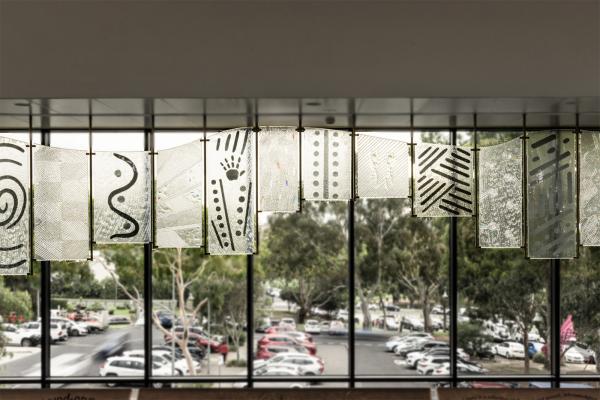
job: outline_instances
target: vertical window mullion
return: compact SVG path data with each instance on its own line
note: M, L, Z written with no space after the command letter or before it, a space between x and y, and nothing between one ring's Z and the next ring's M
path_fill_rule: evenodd
M458 244L457 237L457 217L449 217L449 291L450 295L449 300L449 304L451 316L449 337L450 341L450 375L452 387L456 387L458 382L457 365L457 354L458 338L457 336L458 310L457 265ZM456 117L451 115L450 122L451 127L450 132L450 145L457 145Z
M40 261L41 286L40 305L41 316L40 314L41 322L41 384L42 388L50 388L49 380L51 373L50 365L51 351L50 314L51 294L51 263L48 261ZM42 116L41 145L50 146L51 140L51 133L49 127L49 121L47 116ZM31 245L33 250L34 243L32 241ZM32 161L29 166L33 166Z
M153 325L152 314L152 286L153 242L144 243L144 297L143 301L144 305L144 386L149 387L151 383L152 367L152 329ZM150 119L146 124L144 131L144 150L151 153L151 169L152 173L150 190L154 192L154 181L153 154L155 150L154 125L154 115L151 111L151 105L147 105L148 111L145 118ZM152 192L151 199L151 215L153 215L154 205L154 195Z

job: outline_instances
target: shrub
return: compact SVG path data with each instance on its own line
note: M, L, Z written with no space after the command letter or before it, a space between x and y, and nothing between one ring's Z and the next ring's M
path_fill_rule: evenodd
M246 367L247 363L246 364L246 360L241 359L239 360L235 360L235 359L227 362L226 365L228 367Z
M535 363L541 364L545 364L547 361L546 357L545 356L542 352L538 352L533 355L532 361Z

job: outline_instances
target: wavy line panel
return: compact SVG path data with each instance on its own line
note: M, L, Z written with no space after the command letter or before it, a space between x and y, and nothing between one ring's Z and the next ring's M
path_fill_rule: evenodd
M200 139L187 144L158 152L156 159L156 243L158 247L169 248L198 248L203 246L203 229L204 165L204 144Z
M544 259L551 258L574 258L577 254L577 233L576 152L575 134L569 131L546 131L542 132L529 132L527 142L527 200L528 256L532 258Z
M474 209L474 188L473 157L471 149L456 146L425 143L416 143L415 148L415 158L413 167L415 196L414 205L414 212L421 217L459 217L472 216Z
M600 246L600 132L596 131L583 131L580 135L580 196L579 200L580 212L580 241L583 246Z
M209 136L207 152L207 183L208 249L210 254L217 255L254 254L256 248L255 231L256 222L255 213L255 133L250 129L241 128L216 133Z
M361 133L356 139L357 161L357 193L360 198L407 198L409 194L410 172L410 158L409 147L407 143L396 140L383 138Z
M34 223L35 235L34 250L36 259L41 260L59 261L66 260L85 260L90 257L89 228L89 158L85 151L55 148L37 145L34 151Z
M94 240L98 243L148 243L151 239L151 183L149 154L145 152L97 152L93 157L94 234Z
M302 134L302 175L303 195L306 200L335 201L346 201L350 199L352 194L351 187L351 166L352 160L351 137L349 132L325 129L307 128Z
M6 138L0 138L0 275L23 275L30 272L30 245L29 225L30 221L29 202L29 149L26 143Z
M299 176L299 133L292 127L262 127L258 134L259 174L259 211L276 212L295 212L299 210L299 189L300 185Z
M481 247L488 248L518 248L522 246L522 157L522 138L518 138L493 146L481 147L479 154L479 196L478 200L479 208L478 218L479 230L479 242Z

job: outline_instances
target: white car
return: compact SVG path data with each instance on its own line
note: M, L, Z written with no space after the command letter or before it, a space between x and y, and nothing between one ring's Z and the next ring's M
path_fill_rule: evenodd
M407 317L403 317L401 322L403 326L410 330L417 331L423 331L424 329L424 325L423 321L418 318L405 316Z
M472 363L468 363L462 362L459 359L457 362L457 370L459 374L483 374L487 372L487 369L483 368L478 365ZM443 375L447 376L450 375L450 362L441 364L438 368L433 370L432 375L436 376Z
M86 323L77 322L64 318L53 317L50 322L60 324L67 332L68 336L86 336L88 333L88 327Z
M290 332L285 332L285 335L289 336L295 339L300 342L313 342L313 340L311 335L303 332L289 331Z
M432 375L434 370L442 366L442 364L450 362L450 357L446 355L436 355L434 356L427 356L420 360L417 365L417 371L419 375Z
M282 318L279 324L279 326L284 326L292 328L292 330L295 330L296 328L296 324L294 319L292 318Z
M564 358L565 362L570 363L582 364L586 361L585 360L584 356L574 348L570 348L565 352L564 353Z
M172 369L171 364L171 355L168 351L156 350L152 350L152 359L153 363L161 364L165 364L168 368L167 376L178 375L180 376L185 375L192 375L188 367L186 359L178 359L176 358ZM123 356L138 359L144 359L144 350L132 350L123 352ZM199 363L194 361L193 365L196 372L199 372L201 368Z
M18 328L12 324L3 324L0 328L0 335L4 337L7 345L10 345L26 347L36 346L40 341L40 336L25 331Z
M289 364L277 364L275 365L266 365L253 371L255 376L297 376L302 375L301 369L297 365Z
M68 336L66 329L62 329L61 325L54 323L50 323L50 332L51 342L54 343L66 340ZM41 322L29 322L22 324L19 328L23 331L32 335L39 335L41 338Z
M314 320L307 320L304 325L304 332L311 334L320 334L321 330L321 326L320 326L318 321Z
M385 345L387 350L385 351L394 352L396 347L401 344L408 342L414 342L418 339L434 340L434 338L431 334L423 332L417 332L402 336L393 336L389 338Z
M336 321L331 321L331 322L328 328L328 334L331 335L342 335L346 333L347 332L346 327L343 321L335 320Z
M394 331L399 329L399 325L397 321L394 317L390 316L387 316L385 320L385 325L386 329L390 330L394 330Z
M324 370L324 362L318 357L300 353L284 353L266 360L258 360L254 361L253 366L255 370L267 366L271 366L283 364L286 365L294 365L301 368L302 375L321 375Z
M105 377L137 377L144 376L144 358L141 359L133 357L119 356L117 357L109 357L101 366L99 372L100 376ZM170 366L163 364L153 362L152 367L152 375L157 376L163 376L171 374ZM111 387L116 385L113 383L107 383L107 386ZM156 383L153 387L160 387L163 385Z
M515 342L503 342L494 346L494 353L509 359L513 358L522 359L525 357L525 350L523 344Z
M450 348L435 348L427 351L422 351L412 352L407 355L406 360L406 364L409 368L416 369L417 365L420 360L427 356L434 355L450 355ZM463 349L459 348L457 350L457 356L460 361L469 361L470 357Z

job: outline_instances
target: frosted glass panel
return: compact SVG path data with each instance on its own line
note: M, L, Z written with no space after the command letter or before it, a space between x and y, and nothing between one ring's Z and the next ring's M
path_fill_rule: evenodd
M135 243L146 243L150 241L150 208L151 190L149 166L149 155L145 152L96 152L93 158L94 225L94 238L97 243L114 243L118 242Z
M448 145L443 145L424 143L416 143L415 148L414 175L414 185L415 191L414 210L417 216L426 217L469 216L473 215L473 182L473 157L470 149Z
M522 138L517 138L502 144L480 148L479 156L479 216L478 220L479 226L479 242L481 247L500 248L517 248L522 246Z
M408 144L404 142L363 134L356 137L357 161L357 192L359 197L364 198L407 198L409 194L410 166L410 157Z
M299 210L299 133L293 128L263 127L258 134L259 174L259 211L294 212Z
M25 143L0 137L0 275L18 275L27 274L30 270L30 247L29 224L30 220L29 199L29 149Z
M210 136L207 151L207 192L208 214L208 245L210 254L252 254L255 250L255 208L254 161L255 157L254 146L254 133L249 129L236 129L220 132Z
M304 198L308 200L349 200L351 196L351 133L340 131L310 128L302 133L303 160L302 181Z
M36 260L86 260L90 255L89 208L89 157L85 151L61 149L38 145L34 150L34 223L35 235L34 248Z
M583 246L600 246L600 132L583 131L580 135L580 198L580 241Z
M528 247L528 255L532 258L570 258L575 257L577 252L576 221L576 203L575 137L572 132L529 132L527 143L527 181L528 191L527 195Z
M175 148L159 151L156 160L157 175L156 180L156 239L158 247L182 248L203 247L203 230L202 221L204 188L203 190L204 149L202 141L198 140Z

